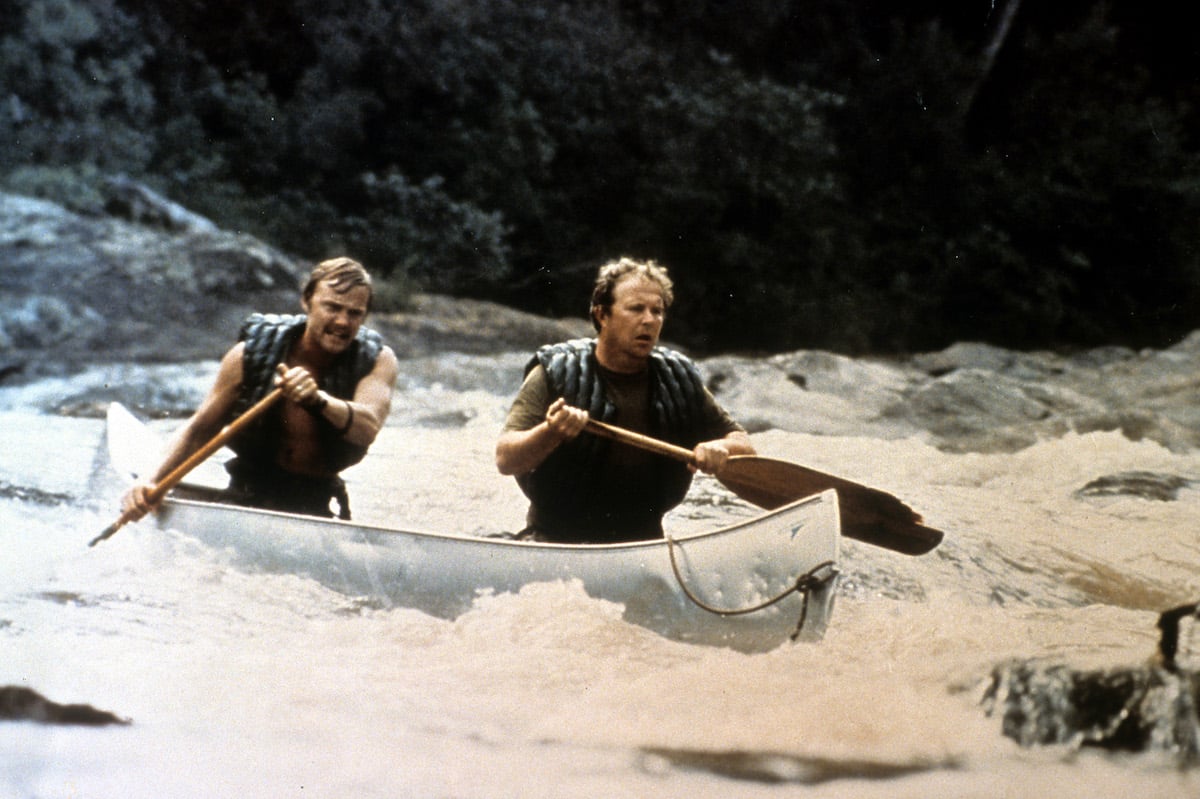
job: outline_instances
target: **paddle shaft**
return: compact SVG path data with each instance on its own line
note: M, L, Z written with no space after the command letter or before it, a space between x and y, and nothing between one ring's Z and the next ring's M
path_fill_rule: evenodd
M753 456L732 456L717 479L742 499L769 510L830 488L837 490L842 510L843 533L850 537L908 555L924 554L939 545L944 534L923 524L920 516L895 497L883 491L787 462ZM589 418L585 428L588 432L665 456L695 466L696 460L692 451L669 443Z
M219 449L283 396L283 388L276 388L226 426L208 442L194 452L154 486L147 494L147 500L152 505L158 504L185 476ZM124 525L138 516L137 509L131 509L126 511L112 524L88 543L90 547L112 536Z
M692 451L663 441L593 419L589 418L585 428L588 432L662 455L687 464L695 465L695 457Z

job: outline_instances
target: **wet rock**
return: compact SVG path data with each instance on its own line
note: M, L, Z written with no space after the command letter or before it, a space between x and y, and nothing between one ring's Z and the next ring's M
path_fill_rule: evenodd
M1170 349L1183 354L1194 353L1200 353L1200 329L1191 333Z
M115 216L86 216L43 200L0 193L0 364L22 364L24 378L31 379L54 373L65 364L75 369L91 363L129 361L174 363L218 358L232 343L241 320L252 311L297 312L300 287L310 265L250 236L223 230L139 184L116 178L108 182L108 208ZM587 320L553 320L509 309L495 303L418 294L406 312L373 315L371 320L403 359L450 351L483 354L516 350L531 351L541 344L591 334Z
M225 232L191 221L155 228L118 218L83 216L46 201L0 193L0 355L10 362L26 362L26 376L37 377L58 364L124 360L192 360L217 357L229 344L230 331L251 309L295 306L302 269L296 260L245 235Z
M1160 751L1173 754L1190 763L1200 761L1200 718L1196 715L1200 691L1200 675L1190 671L1173 672L1157 666L1104 670L1077 670L1067 665L1017 660L994 669L982 703L988 715L1000 718L1003 734L1023 746L1064 745L1133 752Z
M1002 451L1020 448L1036 441L1038 428L1059 415L1081 409L1088 405L1087 399L1043 385L1029 384L993 372L971 368L954 371L916 388L890 409L889 413L905 419L915 427L932 433L951 448L962 446L974 451Z
M544 344L592 335L592 326L584 319L550 319L508 308L488 301L452 298L433 294L417 294L412 298L409 309L403 312L371 316L371 325L381 330L400 358L418 358L440 353L488 354L517 351L531 355L536 348Z
M472 421L474 415L465 409L455 409L449 411L422 416L418 421L417 426L428 428L445 429L462 428Z
M210 220L164 197L143 184L122 175L108 177L104 182L104 210L113 216L125 219L139 224L171 231L194 233L213 233L218 231L217 226Z
M733 779L770 784L819 784L840 779L869 780L895 779L935 769L955 768L959 765L953 761L901 763L832 758L806 757L776 752L701 750L658 747L648 747L642 750L642 769L651 773L661 772L666 767L705 772Z
M71 342L79 340L90 341L101 337L106 327L105 319L93 307L74 305L55 296L27 296L22 303L10 306L0 319L0 347L17 351L61 348L70 346Z
M961 342L938 352L914 355L911 359L911 365L932 377L941 377L958 371L973 370L999 374L1022 380L1035 380L1063 373L1064 367L1060 358L1054 354L1042 352L1022 353L979 342Z
M772 428L825 435L858 435L869 429L872 435L889 438L918 435L922 431L901 415L887 413L888 409L901 404L923 377L901 365L881 361L859 360L821 351L797 351L763 359L734 356L721 356L702 360L700 365L707 384L721 402L748 430L755 432Z
M1146 665L1111 669L1077 669L1068 665L1034 660L1014 660L995 667L981 699L986 713L1000 719L1003 734L1024 746L1064 745L1130 752L1165 752L1192 766L1200 761L1200 671L1196 653L1183 643L1192 641L1200 605L1188 604L1161 613L1159 620L1160 640L1155 659Z
M100 710L86 704L59 704L49 700L31 689L20 686L2 686L0 690L0 720L26 720L46 724L101 726L114 724L125 725L132 723L107 711Z
M111 402L119 402L148 418L185 418L194 412L210 386L216 371L216 362L207 361L197 364L146 365L125 363L93 367L52 377L45 377L35 382L0 387L0 410L15 408L34 408L43 413L80 418L104 418Z
M25 370L25 363L19 361L7 363L0 365L0 384L10 378L20 375Z
M57 492L48 492L34 487L14 485L0 479L0 498L14 499L31 502L42 505L54 506L68 504L76 499L68 494Z
M752 432L774 428L821 435L866 435L879 438L918 437L946 452L1014 452L1041 441L1070 434L1116 431L1132 440L1149 440L1183 453L1200 445L1200 333L1167 350L1136 353L1123 347L1105 347L1069 355L1014 352L983 344L959 344L937 353L902 359L851 359L826 353L798 352L757 359L722 356L701 362L709 385L725 406Z
M1160 501L1172 501L1178 498L1179 491L1193 485L1194 481L1177 475L1140 471L1130 471L1101 477L1091 481L1075 492L1075 498L1083 498L1117 496L1131 496Z

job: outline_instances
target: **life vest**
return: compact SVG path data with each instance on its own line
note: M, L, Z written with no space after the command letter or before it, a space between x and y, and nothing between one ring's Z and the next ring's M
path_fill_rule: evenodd
M242 383L232 416L236 419L273 388L278 364L283 363L293 345L303 333L308 318L303 315L255 314L248 316L237 336L244 344ZM377 332L361 326L355 339L322 374L319 383L321 389L338 398L352 400L358 382L372 371L384 343ZM231 441L230 446L242 459L252 462L268 459L277 451L281 437L280 415L276 412L266 412ZM327 453L330 473L336 473L362 460L368 449L346 442L330 424L322 424L320 428L322 450Z
M705 390L702 377L692 361L679 353L664 347L656 347L650 355L648 368L651 435L690 450L704 438L703 417ZM614 441L584 433L556 448L538 468L517 478L519 485L536 506L560 518L571 513L573 505L594 490L597 468ZM587 410L592 418L607 422L615 420L617 408L607 394L595 354L595 339L575 339L541 347L525 368L526 375L539 364L545 369L552 397L563 397L568 404ZM692 474L686 465L663 457L657 471L658 510L664 513L682 501L691 484Z

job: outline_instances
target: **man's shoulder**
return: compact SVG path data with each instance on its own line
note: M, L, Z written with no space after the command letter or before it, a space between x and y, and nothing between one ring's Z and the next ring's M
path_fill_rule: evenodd
M549 382L544 368L539 364L535 364L533 368L527 373L506 417L504 431L521 431L530 429L542 421L551 400Z
M377 359L377 364L384 366L388 368L398 369L399 365L399 359L394 350L388 345L382 342Z

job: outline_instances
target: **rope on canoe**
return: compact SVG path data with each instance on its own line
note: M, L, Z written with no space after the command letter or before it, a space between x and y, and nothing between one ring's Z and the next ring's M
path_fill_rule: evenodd
M810 592L834 579L838 573L835 562L831 560L823 561L802 575L793 583L776 596L751 607L736 609L721 609L708 604L693 593L687 585L679 568L675 551L678 544L672 537L666 536L671 565L676 579L686 597L703 610L722 617L730 617L744 615L760 611L780 602L793 592L799 594L803 600L799 622L791 637L794 640L801 634L807 616Z

